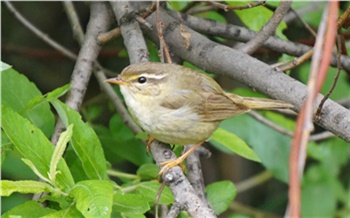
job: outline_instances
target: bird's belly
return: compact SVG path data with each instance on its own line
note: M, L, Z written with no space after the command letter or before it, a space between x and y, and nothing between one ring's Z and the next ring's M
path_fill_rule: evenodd
M162 142L172 144L181 145L194 144L208 139L218 126L220 122L200 122L198 116L194 115L178 116L175 112L175 115L172 111L160 113L154 112L149 111L148 115L141 118L141 113L138 119L143 119L137 121L144 130L153 137Z
M171 144L180 145L196 144L196 143L204 141L208 139L218 126L218 124L212 123L202 123L195 125L191 125L191 127L189 128L185 128L184 129L185 125L180 126L182 127L174 126L169 126L169 125L165 128L158 129L155 131L150 131L149 134L153 137L162 142Z

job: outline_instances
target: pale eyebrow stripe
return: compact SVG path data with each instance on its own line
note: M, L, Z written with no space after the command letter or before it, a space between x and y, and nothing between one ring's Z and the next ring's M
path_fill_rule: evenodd
M142 73L144 74L139 74L136 76L137 75L133 76L132 80L133 79L135 79L143 76L149 79L153 79L160 80L167 76L167 74L161 74L163 75L158 74L160 75L154 74L150 74L146 73L148 74Z

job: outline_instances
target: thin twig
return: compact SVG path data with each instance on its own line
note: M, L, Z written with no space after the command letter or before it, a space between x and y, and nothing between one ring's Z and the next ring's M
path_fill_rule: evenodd
M156 3L154 0L150 5L146 10L146 11L141 13L142 18L145 19L150 15L156 10ZM160 4L164 3L166 2L163 2Z
M214 10L215 12L215 8L216 9L218 8L212 5L207 5L205 6L200 6L194 7L187 11L186 14L191 15L197 14L205 12L212 11Z
M252 217L261 218L259 217L268 218L279 218L280 216L274 214L268 213L264 211L252 207L238 202L239 201L235 201L230 204L230 209L239 213L248 215Z
M314 141L319 141L327 139L332 137L336 137L335 136L333 133L326 131L325 132L314 134L309 137L309 142Z
M284 66L279 67L279 70L284 71L285 71L295 68L295 67L300 65L308 60L312 57L313 53L313 48L311 49L307 52L301 56L297 58L294 58L292 62L291 63Z
M337 42L338 52L337 56L338 68L337 72L331 87L329 90L324 96L319 105L315 114L315 119L320 119L320 114L323 106L325 102L329 97L333 91L336 86L341 70L342 70L340 62L341 46L341 40L340 35L337 35Z
M59 44L48 36L48 35L44 33L35 26L30 22L23 16L21 14L12 4L12 3L8 1L4 1L4 2L8 8L22 24L26 27L37 36L37 37L45 42L54 48L62 53L67 57L72 60L74 60L78 57L76 55L64 47Z
M102 45L115 38L119 37L121 35L121 31L119 27L118 27L116 28L115 28L107 32L103 33L101 33L98 37L98 43Z
M208 3L209 3L224 10L226 12L230 11L231 10L240 10L253 8L258 6L265 5L266 3L266 1L260 1L253 3L249 3L246 5L238 6L234 6L228 5L213 1L208 1Z
M182 13L186 13L187 12L192 8L201 2L195 1L192 1L188 2L188 3L181 11Z
M166 185L164 181L163 183L162 181L161 186L158 191L156 196L155 203L155 218L158 218L158 212L159 200L162 192Z
M290 10L296 17L305 27L315 38L317 36L316 32L311 28L309 24L304 21L299 15L298 12L291 7Z
M79 18L75 10L73 3L70 1L64 1L63 3L65 11L68 16L68 19L71 25L73 32L73 36L81 45L84 40L84 33L79 21Z
M160 43L159 56L161 60L162 63L164 63L164 51L167 58L167 63L172 63L171 57L170 56L169 49L166 43L165 42L164 37L162 31L163 24L159 17L159 13L160 7L159 0L157 0L157 7L156 11L157 23L157 30L159 38Z
M252 117L258 121L284 135L286 135L291 137L293 136L293 132L289 131L282 127L267 119L263 116L258 113L259 112L253 111L249 111L248 114L252 116Z
M253 188L273 178L273 174L269 171L266 170L262 172L247 179L235 184L237 191L237 193L241 193L248 190Z
M350 5L343 14L339 17L337 22L338 30L341 29L345 21L349 19L350 11Z
M258 34L251 40L243 46L240 50L245 53L250 54L251 54L264 44L265 41L272 35L274 35L277 28L284 16L288 11L290 7L292 2L290 1L281 1L279 5L270 19L264 26Z

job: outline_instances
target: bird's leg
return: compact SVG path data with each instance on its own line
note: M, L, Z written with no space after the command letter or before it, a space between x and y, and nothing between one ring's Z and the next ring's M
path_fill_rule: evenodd
M160 164L160 168L161 166L162 168L158 174L158 176L160 176L165 172L166 172L172 168L173 167L177 166L181 166L182 163L188 156L190 154L203 143L203 141L196 144L191 148L179 157L177 159L173 160L169 160L164 162Z
M147 135L146 142L147 142L146 151L148 154L150 151L150 147L151 143L156 139L152 137L153 136Z

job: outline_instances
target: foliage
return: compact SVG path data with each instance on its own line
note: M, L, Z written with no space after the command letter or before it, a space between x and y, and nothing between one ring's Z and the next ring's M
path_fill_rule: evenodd
M61 101L70 87L69 83L49 87L49 92L42 95L43 86L32 74L38 73L40 64L34 60L22 60L24 68L20 73L5 63L1 63L1 129L1 164L4 177L0 184L3 205L2 216L6 217L30 215L32 217L144 217L153 216L157 193L161 186L157 176L159 170L145 150L145 146L140 140L144 135L135 136L123 122L110 103L103 100L87 100L79 114ZM286 204L287 191L284 185L288 184L290 137L282 134L257 121L248 115L243 115L225 120L209 140L213 146L209 149L215 154L211 158L218 168L222 164L222 169L208 169L210 181L219 180L206 186L207 198L217 214L225 213L232 217L244 217L230 209L237 194L245 195L240 193L240 188L227 180L229 176L226 172L237 168L238 174L266 169L272 173L279 188L265 199L253 191L246 195L260 210L283 214ZM307 216L347 217L350 211L349 154L350 145L338 138L333 138L308 144L308 159L302 183L302 216ZM259 31L272 15L272 6L277 6L278 2L268 3L270 7L258 7L248 10L223 12L219 10L197 13L199 17L208 18L221 22L227 22L228 16L234 14L249 29ZM284 116L275 112L266 111L259 114L290 131L294 131L295 123L293 116ZM349 84L347 74L340 74L338 83L330 99L339 100L350 97ZM308 79L310 65L306 63L291 72L291 75L305 83ZM127 64L128 55L120 38L116 43L119 53L116 55L122 63L114 68L121 69ZM318 24L323 10L319 9L301 17L315 28ZM165 187L157 203L170 206L174 203L174 198L169 188ZM55 147L50 140L59 119L66 129L61 134ZM327 92L332 84L336 69L330 69L322 90L323 95ZM244 168L228 165L227 159L221 160L222 152L241 164L244 157ZM239 95L264 97L262 95L245 88L232 90ZM152 61L159 61L157 46L147 41ZM182 10L189 3L173 1L167 5L175 10ZM286 40L287 24L283 23L277 29L276 35ZM40 193L47 193L38 200L30 200L27 195ZM292 4L296 9L306 7L307 3L296 2ZM230 40L214 37L218 42L230 44ZM58 74L64 67L58 70L48 64L47 68ZM103 64L113 66L116 57L112 61L103 60ZM230 5L242 5L244 2L226 2ZM184 66L197 68L185 61ZM21 34L17 34L14 38L17 42ZM266 192L269 186L265 185L262 192ZM285 55L277 58L292 58ZM5 36L11 32L5 30ZM184 213L180 217L188 217ZM47 205L44 209L41 203Z

